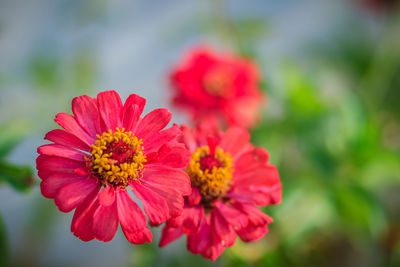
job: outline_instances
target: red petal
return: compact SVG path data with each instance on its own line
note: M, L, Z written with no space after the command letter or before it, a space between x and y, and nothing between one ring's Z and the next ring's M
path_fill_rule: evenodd
M232 246L234 245L236 238L236 233L232 226L229 224L227 222L220 213L217 209L213 209L211 217L212 217L212 221L213 229L215 232L219 240L223 241L223 245L227 247Z
M195 254L203 253L210 245L210 226L209 219L205 216L204 216L200 226L200 228L198 232L187 236L187 244L188 250Z
M120 117L122 109L122 102L117 92L113 91L106 91L98 94L97 97L98 106L100 113L101 117L103 120L107 128L113 130L117 127L121 128L122 125Z
M144 183L142 184L137 182L130 184L133 191L137 198L138 198L142 201L144 209L149 218L151 224L156 225L160 224L166 221L169 217L169 209L167 204L165 200L158 194L150 189L146 187Z
M143 110L146 103L146 99L139 96L135 94L131 94L127 99L125 102L123 109L124 113L128 110L130 106L136 105L138 110L137 112L139 117L143 112Z
M136 105L131 105L133 106L129 106L126 110L124 108L124 112L122 115L122 119L123 127L124 127L126 131L131 131L133 132L136 128L138 122L140 118L139 107Z
M146 142L149 138L150 140L154 137L153 135L161 130L167 126L171 119L172 115L167 109L156 109L151 112L141 119L137 127L135 134L138 138L142 138L143 139L143 143L146 144Z
M228 192L229 197L241 202L250 203L255 204L261 206L277 204L281 203L282 192L281 185L282 184L278 183L274 185L269 187L256 186L252 187L245 188L247 187L235 187L234 190Z
M37 159L36 160L36 167L38 171L38 176L43 179L51 173L54 172L58 172L69 173L74 174L74 170L78 168L86 168L84 163L79 161L76 161L64 158L56 157L52 157L44 155L39 155Z
M98 109L96 100L86 95L82 95L84 96L75 97L72 102L72 111L75 116L76 120L82 128L86 130L94 139L97 133L98 134L102 132L100 125L100 117Z
M276 185L280 184L279 174L275 166L268 165L270 166L262 166L256 167L252 169L248 169L244 171L242 170L235 173L233 178L234 182L233 188L240 188L263 187L270 188Z
M183 221L182 223L184 231L187 234L193 234L199 231L200 224L202 220L205 215L204 207L199 205L197 206L189 206L185 207L182 213L183 215Z
M170 216L173 217L180 215L182 211L184 204L184 200L179 191L171 189L164 189L159 187L155 187L148 184L147 186L152 190L160 195L166 202L168 206L169 210Z
M54 144L46 144L48 145L43 145L38 148L37 151L38 153L43 155L60 157L78 161L85 161L84 156L88 155L84 153L75 149L67 147L62 145Z
M144 214L137 204L136 204L125 190L116 191L117 195L117 203L118 217L120 221L122 229L125 235L129 242L136 244L142 244L146 242L151 242L152 238L152 234L147 227L146 222L146 218Z
M250 137L249 133L244 129L237 127L230 127L225 133L221 140L219 144L222 149L226 152L228 152L234 157L245 149L249 147L245 146L248 144Z
M117 206L116 206L114 189L110 187L107 187L101 191L98 196L99 206L94 213L93 218L93 231L95 234L96 239L106 242L112 240L116 233L118 227L118 223Z
M258 208L254 205L244 204L236 202L234 205L243 212L247 213L249 220L249 224L244 228L237 231L241 239L246 242L255 241L261 239L268 231L268 224L272 222L272 218L265 214Z
M89 146L90 146L94 143L95 137L93 137L89 136L87 132L81 127L72 115L65 113L60 113L56 115L55 121L68 132L69 132L84 142Z
M239 236L244 242L248 242L260 240L263 237L268 233L268 225L256 226L252 224L249 224L246 228L242 229L237 232Z
M181 227L174 228L172 227L165 226L162 231L159 246L162 247L174 241L183 235L183 231Z
M199 189L196 187L192 187L192 192L188 197L188 203L191 205L196 205L200 203L201 199L201 195Z
M235 228L239 228L240 229L248 225L248 219L246 215L246 214L243 213L235 208L220 201L216 201L215 203L216 207L221 214L229 224L233 225Z
M210 259L214 261L221 255L225 248L223 244L221 243L215 243L211 245L202 253L203 258L204 257Z
M191 192L191 186L190 179L186 172L180 169L165 167L167 166L151 165L147 165L145 169L144 175L141 181L153 187L158 187L158 188L167 190L172 189L175 191L179 192L179 195L189 195Z
M160 149L158 152L158 156L156 160L155 160L150 164L162 165L174 168L184 168L189 164L191 155L190 154L183 144L164 144Z
M61 212L68 212L80 205L90 193L94 190L98 190L98 185L97 181L93 178L86 179L71 183L64 186L60 189L54 199L56 204Z
M251 223L255 225L263 225L268 224L273 222L273 219L266 214L262 212L259 208L254 205L250 204L245 204L237 202L233 204L236 208L245 213L246 213L249 219L249 223Z
M71 231L79 238L84 241L89 241L93 239L95 235L92 229L93 225L93 217L95 210L99 207L98 201L96 198L98 191L94 190L83 202L81 205L76 208L72 221L71 226Z
M193 132L190 128L185 125L184 124L181 128L183 133L183 141L186 146L191 153L192 153L196 150L197 146L197 143Z
M85 151L90 151L90 147L74 135L70 133L60 129L56 129L47 133L44 139L48 140L57 144L75 148Z
M269 158L268 154L266 150L262 148L255 148L254 150L247 152L236 158L235 163L235 170L236 172L240 172L253 169L262 166L267 166L268 164L268 158Z
M84 177L69 173L56 172L50 174L44 178L40 185L42 194L47 198L54 198L60 188L67 184L75 182L83 179L87 179Z
M225 106L223 111L228 120L230 125L237 125L242 127L247 128L254 126L259 119L260 109L262 101L261 97L258 95L253 96L248 96L235 99L231 101Z
M148 139L144 145L144 151L147 155L147 153L156 152L160 149L161 146L175 139L182 134L182 132L177 124L174 124L173 126L157 133L156 132L154 137L150 139Z
M106 186L98 195L99 203L104 206L108 206L112 205L115 201L115 190L114 188L110 186Z

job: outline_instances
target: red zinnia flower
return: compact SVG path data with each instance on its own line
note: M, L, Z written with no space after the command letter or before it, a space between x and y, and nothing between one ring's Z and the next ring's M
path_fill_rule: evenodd
M249 127L253 125L257 122L262 100L262 97L259 86L260 80L260 72L257 66L249 59L227 54L218 54L209 49L203 48L193 49L173 72L171 76L171 83L175 93L174 100L174 104L187 108L191 111L195 120L200 120L206 117L215 116L219 119L223 119L230 125L236 125L244 127Z
M192 154L191 160L186 170L191 179L192 187L192 194L185 198L185 206L181 215L168 220L162 232L160 246L164 246L185 234L187 235L187 247L192 253L201 254L206 258L214 260L223 252L224 248L233 245L237 235L245 242L257 240L263 237L268 231L268 224L272 222L271 218L262 212L257 206L264 206L270 204L278 204L281 200L281 184L277 168L269 164L267 152L261 148L255 148L249 142L249 134L243 128L231 127L224 133L212 132L209 127L198 128L193 132L186 127L182 127L184 132L183 141Z
M41 185L42 194L48 198L54 198L56 204L63 213L75 209L70 231L85 242L94 239L109 241L113 238L120 223L126 238L135 245L152 241L152 234L147 227L146 218L143 212L127 191L129 186L137 198L141 200L145 211L151 224L160 224L172 216L178 216L182 211L184 201L182 195L187 195L191 192L189 176L182 170L187 164L190 156L185 147L174 140L182 133L177 125L164 130L171 118L171 113L165 109L156 109L145 116L141 117L146 100L134 94L130 95L124 105L116 91L109 91L98 94L97 99L86 96L80 96L73 99L72 108L74 116L64 113L57 114L55 121L66 130L56 129L47 133L45 139L55 143L44 145L38 148L37 168L39 176L42 180Z

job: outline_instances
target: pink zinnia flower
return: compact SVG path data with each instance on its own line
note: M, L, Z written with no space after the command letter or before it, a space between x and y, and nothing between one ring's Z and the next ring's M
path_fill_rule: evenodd
M75 235L84 241L95 239L106 241L112 240L120 223L127 240L135 244L140 244L152 241L152 233L148 230L146 216L129 194L130 188L136 197L142 201L144 210L151 224L158 225L172 216L178 216L182 211L184 203L183 195L187 195L191 192L189 176L182 170L187 164L190 156L184 146L174 140L182 133L177 124L164 130L171 118L171 113L165 109L156 109L141 118L146 99L134 94L130 95L124 105L115 90L99 93L97 99L86 96L80 96L73 99L72 108L74 116L64 113L57 114L55 120L64 130L58 129L47 132L45 139L55 143L44 145L38 148L37 168L39 176L42 180L41 185L42 194L48 198L53 198L60 211L65 212L75 211L70 229Z
M190 177L192 185L192 194L185 198L185 207L181 215L167 221L166 225L163 229L159 246L164 246L185 234L187 235L187 244L188 250L195 254L200 254L204 257L214 260L222 253L225 248L234 245L237 234L245 242L260 240L268 231L268 224L272 222L271 218L262 212L257 206L262 206L281 203L281 184L277 168L268 163L268 154L264 149L255 147L249 143L249 135L246 130L236 127L231 127L224 133L216 131L206 125L201 125L194 131L182 126L184 132L183 141L192 154L191 160L186 170Z
M257 65L253 62L250 59L226 53L218 53L209 48L199 47L189 52L181 61L173 71L170 78L174 96L173 103L191 112L194 120L199 121L209 117L214 117L221 121L230 125L235 125L243 127L251 127L258 121L260 108L262 103L262 96L260 88L260 71Z

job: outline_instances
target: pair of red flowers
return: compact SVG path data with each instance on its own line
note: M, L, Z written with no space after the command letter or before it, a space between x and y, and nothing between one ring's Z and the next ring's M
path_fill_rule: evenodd
M192 252L214 260L223 252L224 248L233 245L237 235L244 241L258 240L266 234L272 219L259 210L258 206L280 203L281 197L281 185L277 169L268 163L268 154L264 149L255 147L249 143L250 136L244 128L232 126L222 133L214 124L202 123L192 130L186 126L173 125L165 130L171 119L171 113L165 109L157 109L141 117L146 100L135 94L130 95L124 105L116 91L105 91L94 98L83 96L75 98L72 103L73 116L65 113L59 113L54 120L65 130L55 129L46 134L45 138L53 143L38 147L37 169L41 182L42 194L48 198L53 198L59 209L64 212L75 210L70 230L83 241L95 240L108 241L113 239L119 224L127 239L134 244L152 243L152 234L147 225L147 215L150 225L158 225L165 222L160 243L163 247L186 233L188 249ZM227 99L223 97L227 84L208 78L203 81L207 91L218 92L219 100L212 103L207 100L208 109L229 106ZM178 83L194 84L188 79L197 79L204 70L192 69L184 63L182 68L175 73L173 80ZM184 103L185 96L195 97L189 101L202 101L200 86L191 94L186 87L176 101ZM229 82L230 86L242 84L244 77ZM131 193L142 202L144 213L132 197ZM210 64L203 52L201 58L202 66ZM232 66L226 71L234 71L239 66ZM227 119L231 124L236 117L231 114L233 119ZM196 115L202 116L206 112L202 111ZM237 95L232 98L237 101Z

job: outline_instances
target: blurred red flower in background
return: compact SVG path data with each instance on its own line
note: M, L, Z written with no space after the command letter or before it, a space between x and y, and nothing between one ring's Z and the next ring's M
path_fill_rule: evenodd
M120 223L126 238L135 245L152 241L152 234L147 226L147 220L143 212L128 192L129 187L141 201L151 224L159 224L171 217L181 214L184 203L183 195L189 195L191 191L189 176L181 169L187 166L190 155L182 144L178 144L175 140L182 133L177 124L163 131L171 119L171 113L165 109L156 109L141 118L146 100L134 94L130 95L124 105L116 91L109 91L98 94L97 99L86 96L75 97L72 103L72 109L74 116L64 113L57 114L55 121L66 130L56 129L46 133L45 139L55 143L44 145L38 148L39 157L37 159L38 176L42 179L41 186L42 194L48 198L53 198L60 211L67 212L75 209L70 231L85 242L95 238L102 241L110 241L114 236Z
M268 153L262 148L256 148L248 142L250 137L247 131L236 126L230 127L225 133L219 132L205 124L201 124L193 131L184 126L182 128L184 135L182 140L192 155L191 160L186 170L190 177L192 185L192 194L185 198L184 210L180 216L168 220L162 232L160 246L164 246L185 234L187 235L187 244L189 251L195 254L200 254L204 257L214 260L222 253L225 248L234 245L237 234L245 242L260 240L268 231L268 224L272 222L271 218L262 212L257 206L277 204L281 202L281 183L276 167L268 163Z
M173 71L170 78L172 87L174 91L173 103L178 106L188 109L192 113L194 121L198 121L208 117L215 117L230 125L238 125L246 128L250 127L256 123L259 117L259 113L262 102L262 95L259 87L260 81L260 71L256 65L250 59L228 54L219 54L208 48L200 47L189 52L186 56Z

